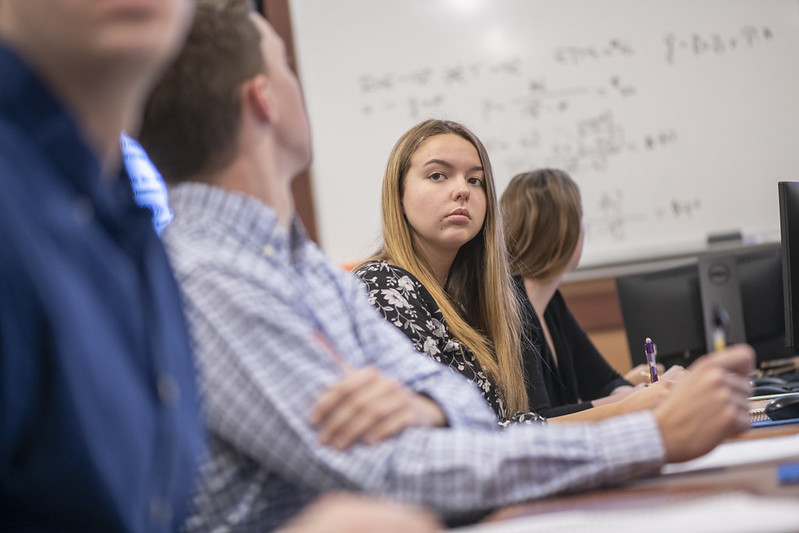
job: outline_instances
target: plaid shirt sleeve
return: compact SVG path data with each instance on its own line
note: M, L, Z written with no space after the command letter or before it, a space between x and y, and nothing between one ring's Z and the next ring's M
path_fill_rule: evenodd
M448 518L571 489L588 488L655 471L662 464L664 452L654 419L648 414L638 414L600 424L544 427L519 427L497 432L493 415L475 389L453 373L415 354L403 335L376 315L354 280L340 284L343 308L330 310L355 317L342 327L350 332L326 331L330 338L345 339L335 347L356 365L377 364L384 372L437 400L450 418L451 429L411 429L385 443L373 446L357 445L343 453L321 445L308 421L310 409L323 390L341 377L341 370L312 336L314 328L289 295L276 288L265 292L260 280L222 264L202 266L202 274L182 280L189 318L194 328L198 360L205 380L206 402L210 428L271 471L312 490L351 489L389 496L403 501L432 506ZM368 352L356 350L349 342L374 347Z

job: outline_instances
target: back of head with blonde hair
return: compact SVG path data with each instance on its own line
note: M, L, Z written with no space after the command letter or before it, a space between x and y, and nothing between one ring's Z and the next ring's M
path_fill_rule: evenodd
M512 287L494 183L489 159L482 143L471 131L456 122L441 120L426 120L413 127L398 140L390 155L382 186L382 205L383 247L373 258L385 260L410 272L427 288L439 306L453 337L472 350L481 366L500 392L509 414L529 409L520 357L520 330L518 306ZM402 206L405 179L413 155L426 140L442 134L455 134L467 140L476 148L484 171L486 192L486 214L483 227L478 235L460 249L453 263L445 287L439 285L428 262L416 246Z
M510 256L511 274L548 282L564 272L579 243L581 228L582 210L579 190L575 182L563 171L552 169L542 169L514 176L504 192L501 201L501 207L505 228L506 245Z

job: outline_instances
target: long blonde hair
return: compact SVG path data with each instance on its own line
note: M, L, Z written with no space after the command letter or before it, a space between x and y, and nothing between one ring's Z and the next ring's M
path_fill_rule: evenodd
M509 414L529 410L520 354L521 330L518 305L509 271L502 226L490 162L483 144L471 131L456 122L441 120L426 120L413 127L398 140L390 154L382 186L382 214L383 246L372 258L386 261L409 271L426 287L438 305L453 337L472 351L481 367L500 392ZM427 139L441 134L455 134L469 141L477 150L483 167L486 191L486 214L483 227L477 236L461 247L452 264L446 286L440 286L428 262L415 245L402 205L405 178L412 156Z

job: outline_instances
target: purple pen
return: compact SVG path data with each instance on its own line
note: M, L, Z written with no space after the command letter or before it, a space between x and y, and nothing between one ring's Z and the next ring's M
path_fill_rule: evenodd
M658 382L655 354L655 348L654 344L650 338L646 338L645 343L645 352L647 361L649 366L650 376L650 383Z

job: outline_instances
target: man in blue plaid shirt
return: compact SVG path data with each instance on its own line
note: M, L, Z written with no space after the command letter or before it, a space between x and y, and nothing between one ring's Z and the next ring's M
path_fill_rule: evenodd
M656 411L636 413L594 424L517 426L501 431L493 414L474 386L448 369L416 353L404 334L376 314L355 278L332 265L306 235L294 211L290 188L293 177L308 166L311 154L309 126L299 83L288 65L282 42L265 20L233 2L200 3L188 44L149 99L140 140L168 183L175 220L163 234L183 293L202 381L204 403L211 434L211 452L186 530L266 530L280 525L316 496L337 489L360 491L430 507L450 522L469 520L499 506L567 491L584 490L656 473L665 462L685 460L705 453L726 437L742 431L748 423L746 376L753 365L751 348L738 346L702 360ZM377 414L371 404L384 404L380 398L393 399Z

